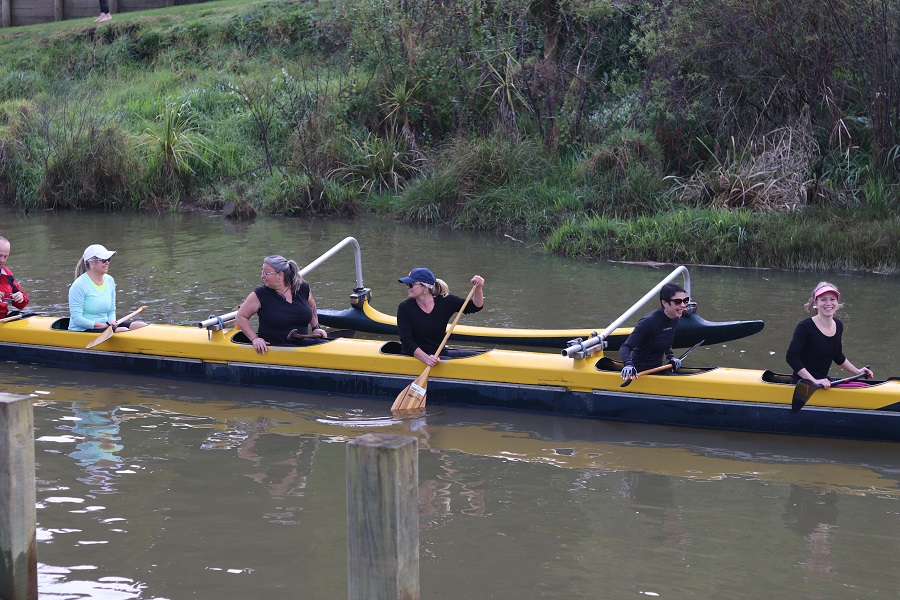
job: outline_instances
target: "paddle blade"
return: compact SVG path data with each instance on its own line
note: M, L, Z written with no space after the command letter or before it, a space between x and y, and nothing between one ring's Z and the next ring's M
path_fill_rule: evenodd
M396 398L391 408L392 411L404 411L415 410L424 407L426 400L428 375L430 370L430 366L415 380L408 385Z
M88 349L92 348L106 341L113 335L114 331L114 327L110 325L96 338L89 343L86 347Z
M792 399L792 412L797 413L805 406L811 396L816 390L821 389L821 386L810 380L802 379L795 387Z
M634 378L629 378L625 380L620 384L620 387L626 387L629 385L630 385Z

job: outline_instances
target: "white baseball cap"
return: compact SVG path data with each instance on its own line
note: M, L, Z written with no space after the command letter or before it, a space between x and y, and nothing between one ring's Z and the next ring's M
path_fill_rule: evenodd
M105 260L110 259L117 252L108 250L102 245L98 244L94 244L87 247L84 252L82 258L85 262L92 258L97 258Z

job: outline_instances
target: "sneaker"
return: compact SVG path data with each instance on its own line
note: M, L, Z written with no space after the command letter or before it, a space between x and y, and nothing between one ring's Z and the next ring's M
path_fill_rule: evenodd
M111 14L107 13L103 13L94 21L97 22L102 22L107 21L112 19Z

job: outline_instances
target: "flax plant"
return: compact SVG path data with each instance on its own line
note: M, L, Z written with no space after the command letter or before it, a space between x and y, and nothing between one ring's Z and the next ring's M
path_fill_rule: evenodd
M138 145L152 162L161 166L161 174L165 181L179 180L185 176L194 173L191 163L195 161L208 165L210 164L206 156L215 154L211 147L211 142L192 125L190 116L184 104L167 103L163 110L159 113L153 122L145 121L146 127L138 137Z

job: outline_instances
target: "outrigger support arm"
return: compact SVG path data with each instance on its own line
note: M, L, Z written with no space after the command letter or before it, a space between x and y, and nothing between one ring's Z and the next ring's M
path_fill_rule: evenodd
M354 249L356 280L356 287L351 297L351 303L355 305L363 299L371 300L371 291L363 285L360 245L354 237L348 236L301 270L299 275L304 276L329 259L341 249L348 245L352 245ZM197 327L206 328L212 331L224 329L236 318L237 310L220 316L212 316L205 320L197 323Z
M599 334L595 333L586 340L572 340L566 348L562 350L562 356L580 360L606 347L606 339L612 332L620 326L645 304L656 297L663 286L683 274L684 288L690 297L690 276L686 266L679 266L673 271Z

